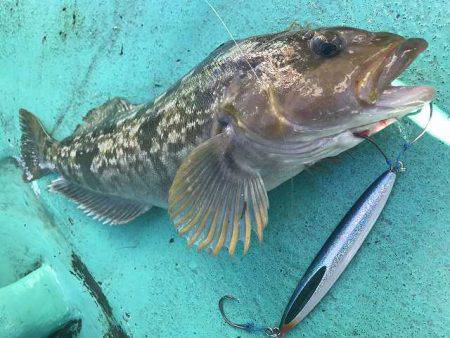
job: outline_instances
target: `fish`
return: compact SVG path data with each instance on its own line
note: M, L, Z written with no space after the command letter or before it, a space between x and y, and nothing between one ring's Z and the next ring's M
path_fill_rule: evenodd
M186 237L188 245L207 250L216 256L225 246L231 256L235 253L238 241L243 243L243 254L248 252L253 236L263 242L263 233L268 223L268 192L320 160L338 155L362 142L360 135L373 135L397 119L420 108L434 97L436 91L430 86L391 86L392 82L427 48L427 42L420 38L407 38L389 32L372 32L356 28L340 27L298 28L226 42L220 46L163 94L148 103L136 104L121 98L113 98L89 112L71 135L58 141L49 134L36 116L25 109L18 111L21 130L21 154L24 180L28 182L54 172L59 175L50 185L51 191L60 193L74 202L89 215L105 223L114 224L128 223L154 207L166 208L179 234Z
M314 308L327 293L345 269L361 246L382 212L389 197L397 177L397 169L392 167L380 175L364 192L328 238L312 262L299 282L284 311L279 327L279 332L282 337L304 319Z

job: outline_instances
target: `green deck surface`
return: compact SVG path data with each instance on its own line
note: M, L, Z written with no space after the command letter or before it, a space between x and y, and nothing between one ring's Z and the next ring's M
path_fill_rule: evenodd
M178 237L165 210L155 208L126 226L106 226L90 219L60 195L48 193L46 186L56 175L37 181L40 196L21 180L21 172L8 157L18 154L19 131L18 109L24 107L35 113L58 139L69 135L88 110L115 96L123 96L134 102L148 101L165 90L229 37L204 1L112 1L59 1L3 0L0 5L0 298L0 325L5 325L12 304L5 291L39 266L44 265L43 280L50 279L56 289L48 290L38 285L36 292L48 292L47 300L60 308L43 306L39 297L23 297L23 312L32 314L25 326L36 327L35 314L50 316L53 327L62 318L82 319L81 337L102 337L107 331L119 337L122 331L133 337L251 337L224 324L217 309L217 300L229 292L242 299L240 304L226 304L231 317L237 321L251 320L268 325L278 324L284 307L303 272L332 230L361 193L385 168L383 161L371 144L364 143L339 157L336 163L326 162L303 173L270 192L269 225L260 246L255 241L247 255L231 257L224 251L216 257L187 248L185 239ZM406 156L407 172L399 177L387 206L362 248L335 286L313 313L288 336L294 337L354 336L375 337L450 337L450 181L450 144L427 134ZM315 26L344 25L422 37L429 41L430 47L401 78L408 83L434 85L438 91L436 103L445 113L450 106L450 10L447 1L259 1L212 1L237 38L284 29L294 21ZM394 125L375 137L382 147L395 154L402 144L401 134ZM410 121L405 119L406 129L413 135L421 130ZM26 329L0 327L14 337ZM43 333L37 329L25 337L40 337Z

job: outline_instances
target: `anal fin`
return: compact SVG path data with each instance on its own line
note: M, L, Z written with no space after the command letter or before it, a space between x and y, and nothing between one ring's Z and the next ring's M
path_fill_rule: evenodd
M61 193L78 204L80 208L84 210L87 214L95 219L102 221L106 224L108 223L112 225L127 223L150 209L152 206L116 196L108 195L99 193L83 187L75 183L73 183L62 177L53 181L50 186L50 190L52 191Z

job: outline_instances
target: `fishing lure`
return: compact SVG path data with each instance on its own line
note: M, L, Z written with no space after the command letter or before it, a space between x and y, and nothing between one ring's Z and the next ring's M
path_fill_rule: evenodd
M306 271L293 293L285 309L279 327L268 327L258 326L252 323L238 324L231 321L226 317L223 307L225 300L237 300L234 296L226 295L219 300L219 309L226 323L236 328L251 332L263 332L270 337L282 337L304 319L315 307L331 288L353 258L380 215L389 197L397 177L398 173L405 170L400 157L418 140L424 135L431 120L433 110L430 102L430 117L422 132L412 141L404 144L395 161L391 161L381 148L370 137L366 137L380 152L384 157L389 168L378 177L364 192L348 212L326 241Z

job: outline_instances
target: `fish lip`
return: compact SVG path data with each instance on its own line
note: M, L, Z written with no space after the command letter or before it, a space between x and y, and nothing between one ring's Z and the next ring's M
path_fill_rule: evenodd
M381 95L374 107L366 111L365 114L374 117L372 120L368 119L365 124L351 129L349 130L357 137L365 137L370 136L384 129L391 124L397 119L420 109L427 103L431 101L435 95L436 92L434 88L429 86L389 86Z
M379 55L372 59L371 64L366 65L367 70L356 83L356 91L358 99L365 105L375 105L383 94L385 90L389 89L393 80L400 76L417 57L420 54L427 48L428 44L425 39L415 38L405 39L398 37L380 51Z
M403 73L408 67L421 53L427 49L428 45L426 40L419 38L411 38L403 41L398 45L394 52L387 56L383 64L382 69L377 81L378 98L374 104L378 107L384 107L397 108L401 106L419 106L426 102L431 101L435 95L434 88L427 86L392 86L391 83Z
M381 108L388 108L395 109L411 107L412 109L417 108L432 100L435 96L436 92L434 88L430 86L390 86L389 84L381 94L379 98L375 104L376 107Z
M394 80L405 71L408 67L418 56L420 54L427 49L428 45L426 40L419 38L408 38L410 39L403 40L391 54L386 57L382 65L382 70L377 81L377 87L380 93L389 86L393 80Z

